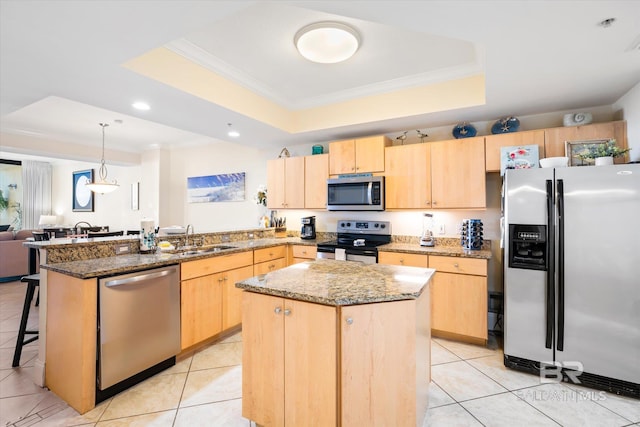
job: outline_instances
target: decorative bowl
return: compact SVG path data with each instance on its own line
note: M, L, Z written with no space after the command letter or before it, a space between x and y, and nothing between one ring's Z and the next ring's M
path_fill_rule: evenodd
M474 137L476 136L477 132L476 128L471 124L464 122L458 124L454 127L452 131L452 135L457 139L463 138Z
M567 157L551 157L549 158L544 158L539 160L540 166L543 168L567 167L568 165L569 158Z
M520 123L516 117L510 116L508 117L504 117L500 119L494 123L491 129L491 134L498 134L514 132L518 131Z

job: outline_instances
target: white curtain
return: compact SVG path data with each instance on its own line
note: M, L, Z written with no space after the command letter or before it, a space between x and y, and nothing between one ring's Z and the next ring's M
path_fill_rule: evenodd
M37 229L39 221L40 215L47 214L51 214L52 173L52 167L50 163L33 161L22 161L22 175L23 195L22 218L22 229Z

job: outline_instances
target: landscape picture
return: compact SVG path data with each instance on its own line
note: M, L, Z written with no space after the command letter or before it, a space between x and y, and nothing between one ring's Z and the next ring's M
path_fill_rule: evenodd
M224 202L245 201L245 172L241 173L223 174L187 178L187 199L189 203Z

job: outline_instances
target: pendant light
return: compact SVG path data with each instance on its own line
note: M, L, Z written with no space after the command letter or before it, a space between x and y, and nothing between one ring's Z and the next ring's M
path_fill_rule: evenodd
M105 133L105 127L110 126L105 123L98 123L102 128L102 152L101 165L99 171L99 182L94 182L86 185L92 192L97 193L105 194L106 193L111 193L119 187L116 180L109 182L106 180L107 176L107 169L105 163L104 149Z

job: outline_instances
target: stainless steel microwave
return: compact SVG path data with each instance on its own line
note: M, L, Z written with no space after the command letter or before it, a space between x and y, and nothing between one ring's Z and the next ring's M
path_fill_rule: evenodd
M330 211L383 211L385 208L385 197L384 176L367 176L365 177L350 177L330 179L327 180L328 187L327 208Z

